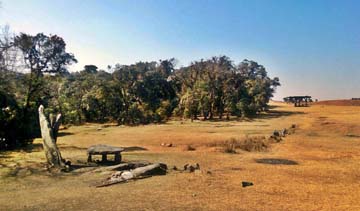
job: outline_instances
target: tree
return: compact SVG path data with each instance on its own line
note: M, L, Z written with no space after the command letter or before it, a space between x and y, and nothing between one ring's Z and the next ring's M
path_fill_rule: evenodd
M24 67L30 73L7 71L0 75L0 79L5 82L0 84L1 91L0 93L2 112L0 116L7 126L12 125L19 125L19 129L11 134L26 133L20 136L28 138L35 136L25 131L38 132L38 119L34 112L29 112L41 104L47 107L46 112L61 112L64 124L80 124L84 122L100 122L115 121L119 124L126 124L131 125L153 123L159 123L173 116L195 119L229 118L233 115L240 117L250 116L267 110L269 101L280 84L278 78L270 78L264 66L254 61L245 60L236 65L230 58L225 56L213 57L206 60L202 59L194 62L187 66L175 69L175 59L146 62L139 62L129 65L116 65L107 72L99 69L94 65L87 65L79 72L67 73L66 66L76 61L72 54L65 52L65 44L61 38L40 34L33 36L22 34L11 41L5 41L1 43L13 43L12 48L17 48L24 56ZM0 136L13 137L10 133L0 132ZM6 59L10 57L1 57Z
M25 105L25 112L30 106L30 102L35 94L41 88L43 84L42 77L44 73L57 74L66 73L67 71L66 66L75 62L77 62L73 54L66 52L66 45L63 39L56 35L52 35L48 36L41 33L34 36L29 35L24 33L22 33L14 38L14 45L21 50L26 67L30 70L30 76L29 76L27 93Z
M84 67L84 71L88 73L97 73L98 69L98 67L94 65L85 65Z
M160 60L159 71L162 75L165 79L166 78L171 75L174 71L175 69L175 65L176 61L175 58L171 58L171 59L164 60Z
M273 97L273 93L274 93L277 86L280 86L279 78L276 77L272 79L268 76L267 72L264 66L260 65L256 62L247 60L245 60L239 64L237 71L244 80L244 84L246 91L243 96L246 100L246 105L242 105L243 109L249 114L254 114L261 111L267 110L269 100ZM245 109L244 106L248 106Z
M5 27L0 27L1 32L0 37L0 70L1 72L8 71L15 71L18 60L18 51L14 46L14 37L10 32L10 27L8 26L3 26Z

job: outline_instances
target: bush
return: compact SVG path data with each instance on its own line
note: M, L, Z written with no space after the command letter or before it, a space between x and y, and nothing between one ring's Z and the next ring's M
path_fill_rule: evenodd
M256 136L252 137L246 137L242 139L238 139L232 138L229 140L224 141L220 142L214 142L207 145L207 146L212 147L220 147L222 152L229 153L236 153L236 149L239 149L250 152L257 151L257 152L266 151L270 146L270 144L268 140L263 136Z
M225 143L223 147L222 146L222 151L225 153L236 153L236 140L232 140L225 142Z
M37 129L38 127L38 121L34 120L36 117L36 113L28 113L27 118L23 118L23 110L20 109L16 102L14 97L1 91L0 92L0 150L11 149L28 144L31 140L31 138L35 137L39 133Z
M244 139L244 140L240 142L239 148L246 151L250 152L257 151L257 152L266 151L269 147L269 143L264 136L257 136L253 137L248 137Z

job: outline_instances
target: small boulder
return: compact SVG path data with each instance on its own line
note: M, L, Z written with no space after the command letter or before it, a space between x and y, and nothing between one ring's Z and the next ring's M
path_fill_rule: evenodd
M184 167L184 171L190 172L191 173L196 171L194 170L200 170L200 166L197 162L196 164L185 164Z
M273 132L273 136L280 137L280 132L278 130L274 130Z
M242 183L242 187L245 187L251 186L255 185L251 182L243 181Z
M283 137L286 137L284 136L288 135L288 131L285 127L282 131L281 129L281 134L279 134Z
M172 147L174 145L171 143L161 143L161 146L166 147Z

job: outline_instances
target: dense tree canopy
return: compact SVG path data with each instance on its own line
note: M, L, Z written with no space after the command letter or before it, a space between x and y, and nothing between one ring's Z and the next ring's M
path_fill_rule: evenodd
M265 67L253 61L245 60L237 64L225 56L215 57L205 60L195 61L184 67L176 68L176 62L174 58L157 62L139 62L134 64L109 66L109 71L105 71L92 64L86 65L82 71L68 73L67 66L77 61L73 54L66 52L66 44L61 37L54 35L48 36L40 33L34 36L23 33L15 36L1 36L0 41L0 115L1 125L0 138L5 140L0 143L1 147L14 147L17 142L33 137L35 133L17 133L21 130L28 131L38 131L38 124L35 109L39 104L43 104L49 111L62 113L64 124L80 124L86 122L116 122L120 124L132 125L163 122L172 117L208 120L233 116L242 117L251 116L268 109L268 103L279 83L279 78L269 78Z

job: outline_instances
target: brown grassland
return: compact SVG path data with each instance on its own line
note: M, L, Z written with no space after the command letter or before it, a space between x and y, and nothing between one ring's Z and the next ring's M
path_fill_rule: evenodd
M315 105L310 107L298 108L279 103L273 103L273 110L254 119L248 120L215 121L209 122L171 121L165 124L133 127L123 127L88 124L83 126L74 126L60 132L58 143L63 157L70 160L76 165L83 165L86 161L86 147L98 143L127 147L123 155L124 161L143 160L154 162L164 162L170 167L174 166L181 167L187 163L200 163L201 173L182 173L170 170L166 176L158 176L97 189L91 185L109 176L99 173L66 173L51 175L44 168L45 157L38 139L32 148L0 154L0 210L161 210L248 210L267 211L298 210L309 211L316 210L343 211L360 210L360 106L341 106ZM295 133L288 136L279 143L274 143L265 151L247 152L236 148L236 153L224 153L213 143L219 143L233 138L238 139L255 136L268 136L276 129L288 128L292 124L299 125ZM276 165L256 162L260 159L286 159L292 161L294 165ZM254 182L253 186L242 188L242 181ZM162 147L160 143L172 143L174 147Z

